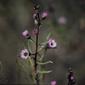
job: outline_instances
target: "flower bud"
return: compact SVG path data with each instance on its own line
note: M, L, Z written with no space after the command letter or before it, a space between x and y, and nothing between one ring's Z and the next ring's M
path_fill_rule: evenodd
M29 30L26 30L22 32L22 36L26 38L26 39L30 39L31 37L28 31Z
M34 8L34 10L37 10L41 7L39 5L35 5Z
M47 12L43 12L41 15L42 20L47 19L45 18L49 15L48 14Z
M38 20L36 18L34 21L35 25L38 25Z
M33 19L37 19L37 14L35 14L37 13L33 14Z

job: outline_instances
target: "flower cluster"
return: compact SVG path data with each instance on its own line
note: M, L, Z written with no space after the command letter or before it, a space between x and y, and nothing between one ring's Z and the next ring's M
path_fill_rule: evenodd
M35 75L33 75L33 78L35 78L36 84L37 85L39 85L40 81L39 83L40 78L36 75L42 75L46 73L50 73L52 71L41 71L43 70L39 69L43 67L41 66L49 63L52 63L52 61L42 62L43 60L42 61L43 57L42 57L44 54L45 52L42 51L45 50L45 51L50 48L51 49L52 47L52 49L57 47L57 43L56 43L55 39L50 38L50 35L49 38L43 43L46 43L42 46L40 45L39 40L39 33L41 22L41 21L46 19L48 16L48 12L46 11L42 13L39 12L39 5L35 5L34 8L34 12L33 17L34 23L35 25L33 26L35 26L32 32L30 33L27 29L22 32L22 36L26 39L28 44L29 44L29 41L33 41L32 42L35 46L35 52L33 53L32 52L33 52L31 48L30 49L30 45L28 45L28 49L24 48L25 49L21 50L20 54L20 58L25 60L28 59L30 59L28 60L32 62L30 64L34 65L35 66L31 68L35 68ZM53 81L52 80L51 85L56 85L56 83L57 82ZM33 57L31 57L32 54L35 56ZM43 54L41 54L41 50L43 53ZM29 50L31 50L31 53L30 52ZM46 50L44 49L47 48ZM38 67L40 68L37 68Z
M50 38L50 40L49 38L45 46L49 49L52 49L57 47L57 43L54 39ZM22 59L27 59L29 55L29 51L27 49L23 49L23 51L22 49L20 55ZM23 37L27 39L31 39L31 37L28 31L26 30L22 32ZM33 35L36 35L37 33L37 29L34 29L32 32Z

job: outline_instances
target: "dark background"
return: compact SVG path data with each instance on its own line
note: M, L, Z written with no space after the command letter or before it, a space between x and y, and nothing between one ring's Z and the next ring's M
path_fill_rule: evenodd
M49 31L50 32L52 33L52 37L55 38L58 44L58 45L57 49L48 50L44 60L51 60L55 63L44 66L47 69L51 69L54 71L53 72L45 76L45 85L50 85L50 83L52 80L56 80L58 84L59 85L66 85L67 81L66 80L66 74L68 70L68 67L71 66L76 75L77 79L77 85L85 85L85 41L85 0L39 0L39 3L42 11L47 10L49 14L48 18L43 22L40 33L40 38L41 42L43 41ZM33 15L33 5L32 0L0 0L0 84L9 84L26 84L30 85L32 82L30 78L31 77L30 72L30 68L27 66L26 68L24 61L18 61L22 64L21 65L17 65L17 58L21 49L23 48L26 42L26 41L22 38L21 33L24 29L28 29L30 31L32 30L34 25L33 24L32 13ZM62 25L58 24L58 18L62 16L65 16L67 20L66 24L64 25ZM24 65L24 70L22 66L22 65Z

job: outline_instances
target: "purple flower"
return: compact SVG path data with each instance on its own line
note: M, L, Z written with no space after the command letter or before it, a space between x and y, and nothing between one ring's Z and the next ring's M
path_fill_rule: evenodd
M51 85L57 85L56 81L54 79L52 82L51 80Z
M28 39L32 38L31 37L28 31L29 30L26 30L22 32L22 36L23 36Z
M66 24L67 20L66 21L66 17L63 16L59 17L58 22L58 23L62 25Z
M47 45L49 48L53 48L57 47L57 44L55 40L53 39L49 39Z
M22 51L21 49L20 56L21 58L26 60L29 56L29 53L27 49L23 49Z
M47 12L43 12L41 15L41 18L44 19L48 16L48 13Z
M74 76L71 76L71 80L74 80Z

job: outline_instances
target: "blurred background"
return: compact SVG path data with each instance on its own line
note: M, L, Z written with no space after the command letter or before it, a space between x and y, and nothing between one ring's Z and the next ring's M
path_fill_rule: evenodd
M50 85L50 83L52 80L56 80L58 84L59 85L67 85L67 81L66 76L68 69L69 66L71 66L77 78L77 84L75 85L85 85L85 41L85 0L39 0L39 3L41 7L41 12L46 11L48 11L48 16L46 20L42 22L42 25L40 31L40 38L41 42L45 40L45 36L46 37L48 32L51 32L52 34L52 38L56 39L56 41L58 44L58 45L57 49L48 50L46 55L45 56L44 61L49 60L51 60L55 63L44 66L46 67L44 68L48 70L52 69L54 71L53 72L45 76L45 85ZM26 85L24 84L30 85L33 83L32 82L30 78L31 77L30 72L30 67L26 66L24 66L25 69L23 69L23 65L25 65L23 60L18 61L22 64L17 65L17 58L21 49L25 46L26 42L23 38L22 39L21 33L24 29L28 29L30 32L32 31L34 26L33 21L32 15L33 13L33 5L32 0L0 0L0 85L4 84L8 85L13 84L21 85L19 84Z

